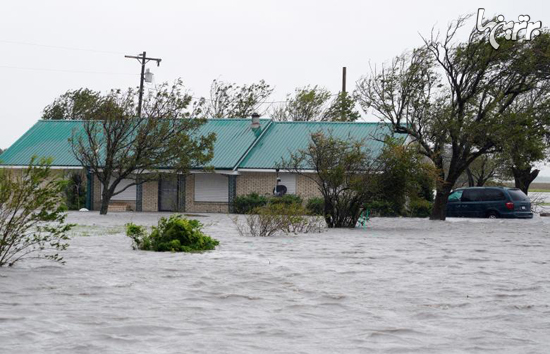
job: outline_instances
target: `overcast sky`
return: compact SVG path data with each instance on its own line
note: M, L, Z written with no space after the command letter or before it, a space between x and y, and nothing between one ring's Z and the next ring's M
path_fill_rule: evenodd
M542 21L544 27L550 25L550 1L544 1L389 1L262 0L138 1L134 0L56 1L2 1L0 28L0 75L2 82L0 86L0 148L7 148L39 119L43 108L56 97L70 89L85 87L102 91L114 88L125 88L139 85L139 66L138 61L124 58L124 54L135 55L145 50L149 56L163 58L159 68L151 62L148 67L155 73L155 82L172 81L180 76L195 96L206 96L212 80L217 78L246 85L262 79L276 88L271 101L282 100L297 87L317 84L336 92L341 88L341 67L348 67L348 90L352 90L357 79L368 71L368 63L377 64L390 60L394 56L421 44L420 34L428 35L433 25L442 29L460 14L475 13L479 7L484 7L487 14L503 14L507 20L516 20L519 14L529 14L532 21ZM544 168L544 174L550 176L550 168Z

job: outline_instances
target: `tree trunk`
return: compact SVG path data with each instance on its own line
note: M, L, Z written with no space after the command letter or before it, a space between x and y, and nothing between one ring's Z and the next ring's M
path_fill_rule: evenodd
M529 187L533 180L535 180L541 170L536 169L531 172L531 167L524 169L512 168L513 175L515 180L515 187L521 189L527 196Z
M468 186L470 187L474 187L475 185L475 183L473 175L470 169L468 168L467 167L466 172L468 179Z
M108 211L108 208L110 200L112 196L112 194L108 188L105 187L107 186L103 186L103 190L101 204L100 211L100 215L106 215Z
M446 220L447 203L448 199L451 189L451 187L446 186L439 188L436 192L436 196L433 205L432 212L430 216L430 220Z

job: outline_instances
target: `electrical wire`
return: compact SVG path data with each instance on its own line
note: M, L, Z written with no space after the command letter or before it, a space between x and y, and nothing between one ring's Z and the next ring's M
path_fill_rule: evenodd
M0 39L0 43L3 43L21 45L34 46L47 48L67 50L80 51L107 54L125 55L125 53L113 51L99 50L80 48L60 46L40 44L39 43L23 42L7 40L4 40Z
M116 75L121 75L138 76L141 74L123 73L110 72L88 71L71 70L59 69L37 68L27 67L0 65L0 68L12 69L23 70L42 71L55 72L76 73L85 74L93 74Z

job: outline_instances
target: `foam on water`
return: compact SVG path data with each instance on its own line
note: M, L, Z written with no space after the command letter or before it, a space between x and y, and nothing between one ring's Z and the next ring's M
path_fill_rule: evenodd
M431 222L420 219L373 219L366 230L330 230L320 234L265 238L240 237L228 216L212 214L200 220L207 225L206 232L222 242L216 251L200 254L176 254L132 251L130 239L123 235L123 225L130 221L146 225L154 225L162 213L111 214L103 218L94 213L72 213L68 221L91 227L79 227L65 256L66 266L35 260L22 262L10 269L0 269L0 353L364 353L368 352L409 353L460 353L464 352L545 353L550 347L550 248L549 219L517 220L454 219L447 222Z

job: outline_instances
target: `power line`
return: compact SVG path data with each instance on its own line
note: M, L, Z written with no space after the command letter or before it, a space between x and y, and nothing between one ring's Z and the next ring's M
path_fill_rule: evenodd
M14 66L0 65L0 68L12 69L23 70L39 71L58 72L74 73L89 74L94 74L117 75L125 75L138 76L138 74L130 73L103 72L95 71L84 71L74 70L56 69L42 68L24 67Z
M3 43L21 45L34 46L47 48L67 50L77 51L92 52L106 54L112 54L119 55L124 54L123 52L109 51L103 50L99 50L80 48L61 46L52 45L48 45L36 43L27 42L23 42L7 40L0 40L0 43Z

